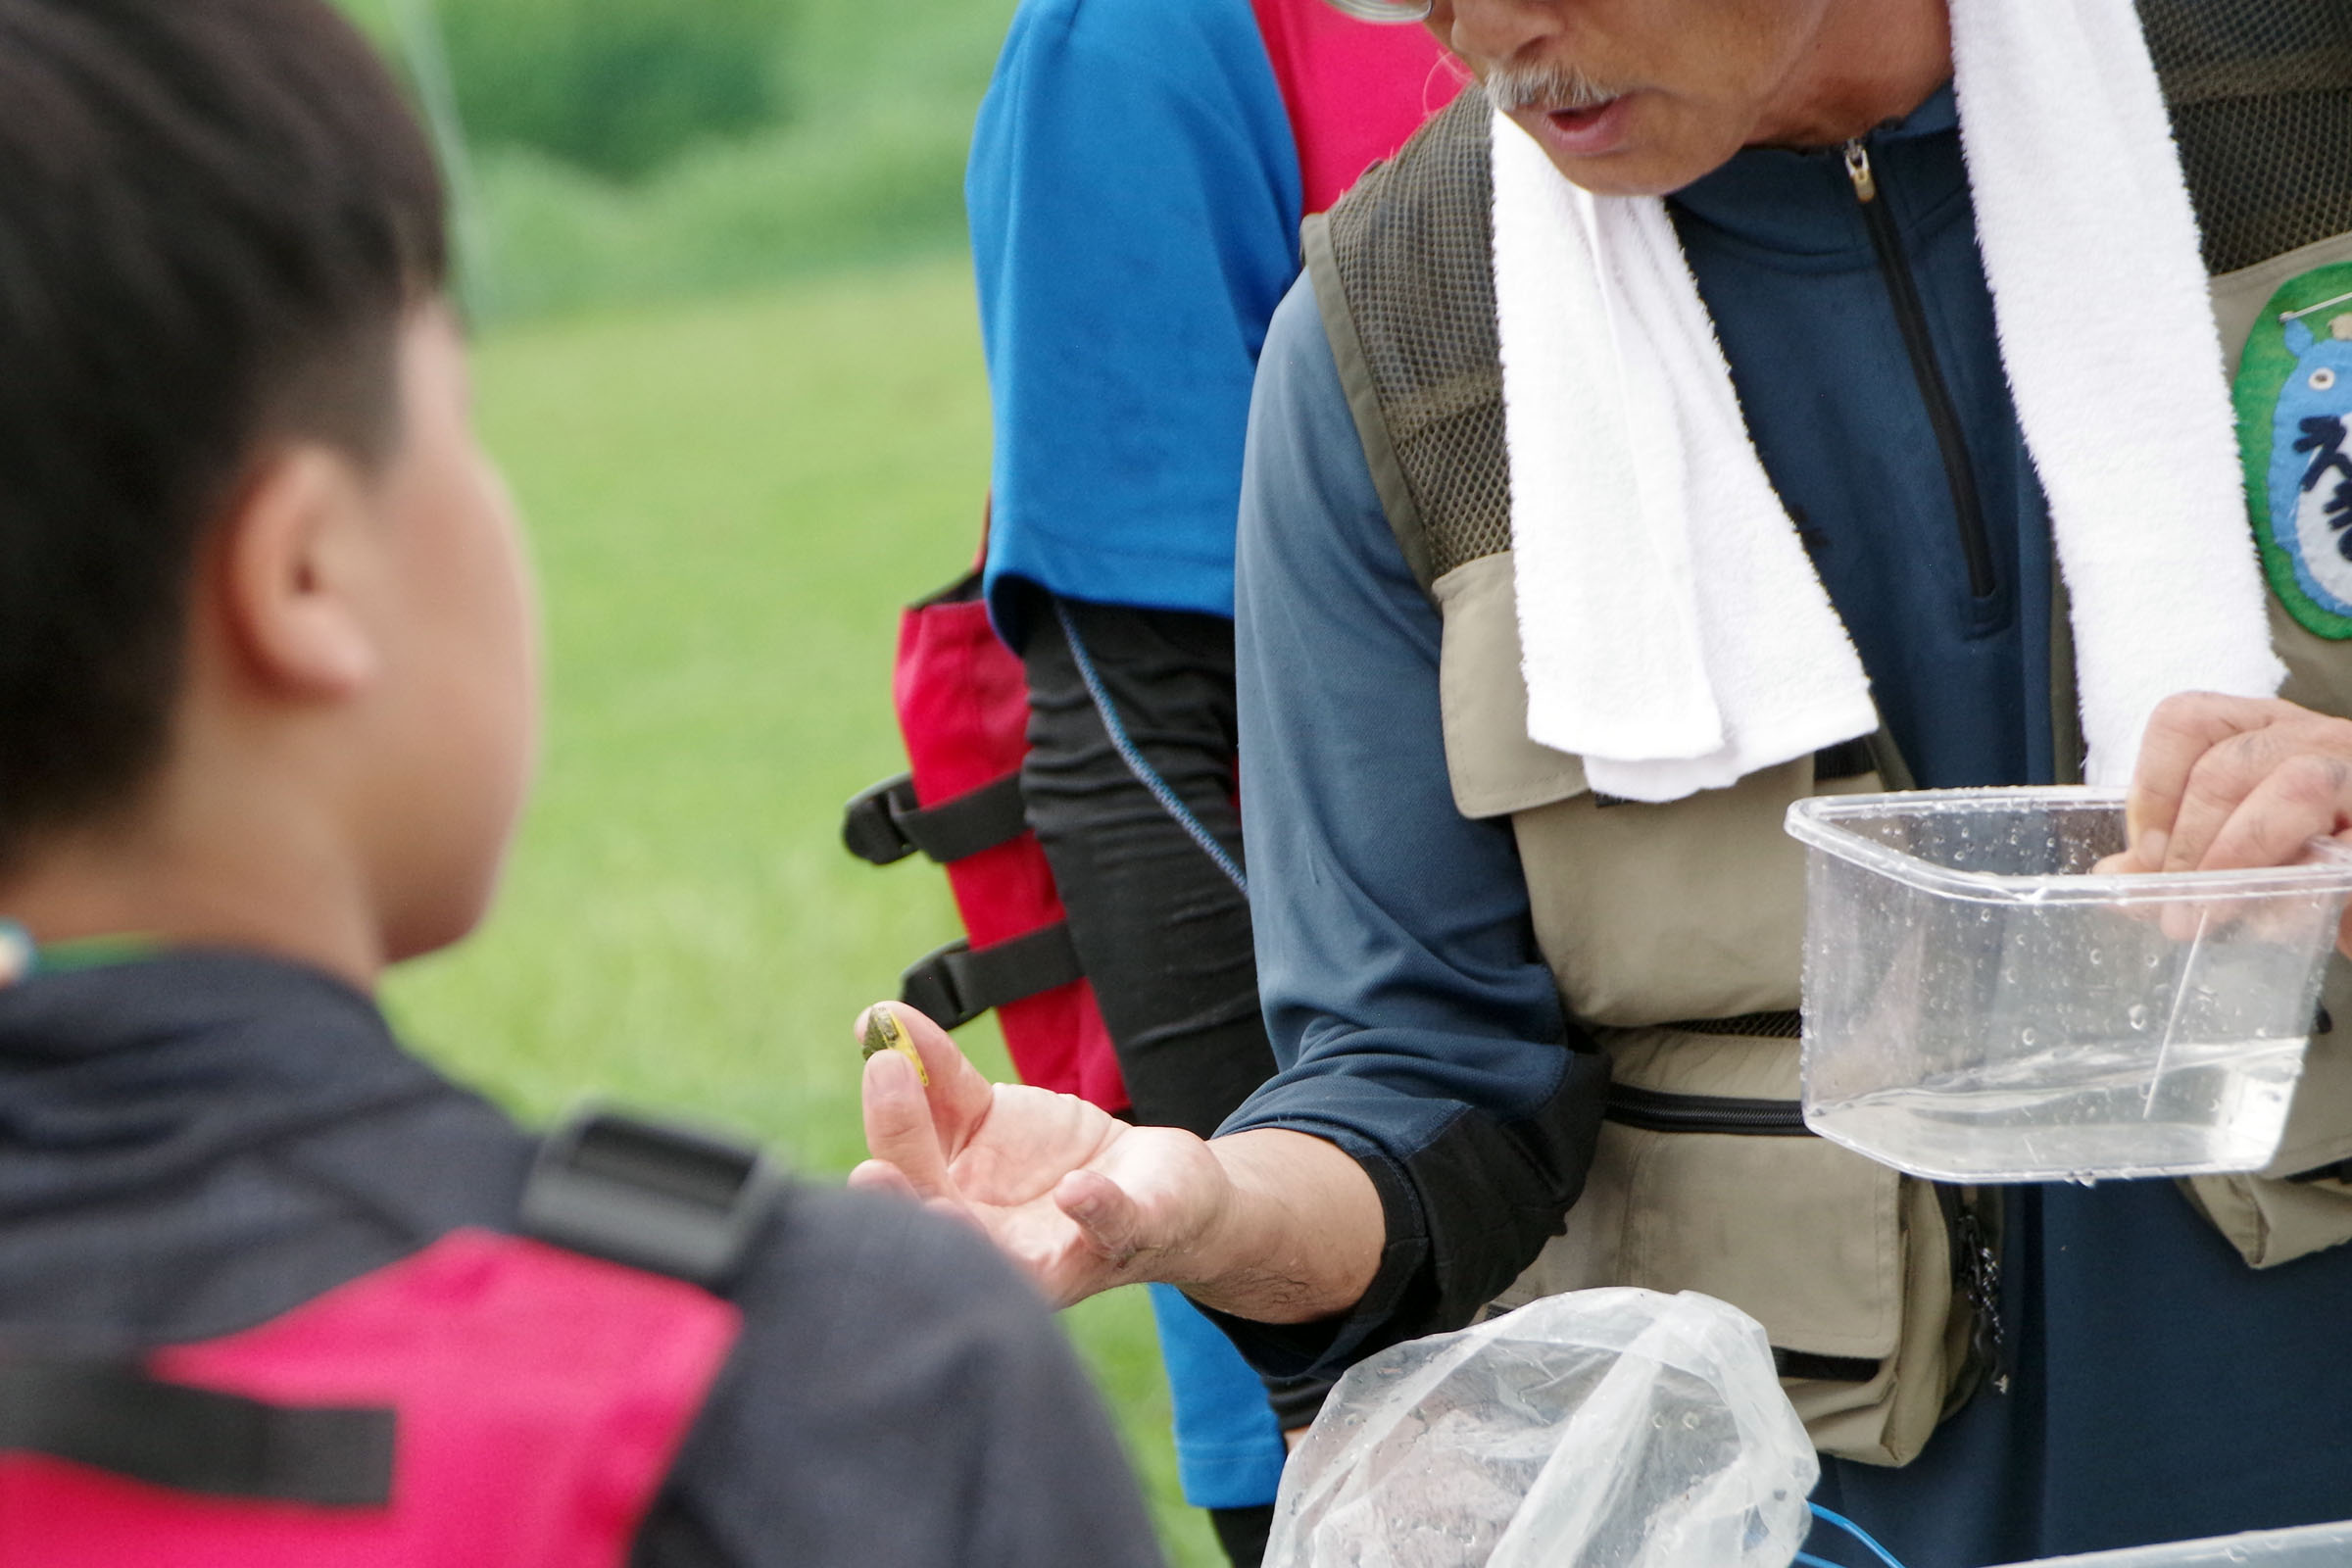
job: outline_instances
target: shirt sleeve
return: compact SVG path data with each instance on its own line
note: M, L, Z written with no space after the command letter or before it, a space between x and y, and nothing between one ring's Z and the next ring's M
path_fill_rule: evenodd
M1041 1298L982 1238L900 1200L804 1191L789 1200L729 1296L744 1312L740 1339L637 1543L632 1568L1159 1568L1162 1559L1116 1436L1095 1392Z
M1440 614L1406 568L1369 476L1308 280L1301 278L1275 318L1257 378L1242 502L1237 592L1237 660L1244 792L1261 995L1280 1070L1221 1130L1283 1127L1327 1138L1361 1162L1383 1197L1387 1245L1375 1283L1346 1317L1293 1329L1219 1319L1249 1356L1272 1374L1336 1369L1395 1341L1462 1326L1530 1262L1580 1191L1601 1110L1606 1068L1568 1020L1536 945L1516 846L1507 820L1468 820L1452 805L1439 713Z
M1016 17L975 128L965 190L996 427L989 579L992 608L1017 642L1017 599L999 591L1008 579L1027 579L1069 599L1230 615L1235 514L1251 378L1268 318L1297 270L1300 202L1297 153L1277 84L1247 0L1027 0Z

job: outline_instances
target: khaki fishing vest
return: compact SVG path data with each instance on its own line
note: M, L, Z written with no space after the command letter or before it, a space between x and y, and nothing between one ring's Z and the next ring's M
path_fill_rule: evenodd
M1901 760L1882 738L1845 745L1665 806L1613 801L1591 791L1580 760L1529 740L1514 598L1509 491L1491 266L1489 114L1483 94L1467 93L1303 233L1307 265L1370 470L1404 556L1442 612L1441 708L1452 798L1465 817L1510 819L1528 883L1536 937L1570 1012L1611 1059L1611 1101L1585 1190L1556 1240L1497 1306L1604 1283L1700 1291L1736 1302L1765 1325L1789 1393L1823 1451L1881 1464L1908 1463L1940 1420L2000 1370L1995 1196L1916 1181L1806 1133L1796 1112L1803 853L1782 830L1787 806L1807 795L1910 788ZM2217 313L2232 361L2280 284L2327 264L2352 261L2352 16L2335 0L2141 0L2200 220ZM2335 1164L2352 1157L2352 966L2337 960L2279 1156L2263 1175L2189 1180L2186 1196L2257 1268L2352 1240L2352 1191ZM2316 710L2352 717L2352 643L2308 632L2272 596L2275 644L2291 671L2282 695ZM2078 779L2082 755L2064 604L2051 618L2056 756Z

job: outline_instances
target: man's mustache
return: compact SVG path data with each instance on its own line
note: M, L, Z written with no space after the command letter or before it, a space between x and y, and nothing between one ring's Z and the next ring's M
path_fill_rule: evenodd
M1595 81L1574 66L1553 64L1536 64L1521 66L1499 66L1489 70L1482 82L1491 103L1498 112L1507 113L1529 108L1541 108L1546 111L1583 110L1600 107L1621 94Z

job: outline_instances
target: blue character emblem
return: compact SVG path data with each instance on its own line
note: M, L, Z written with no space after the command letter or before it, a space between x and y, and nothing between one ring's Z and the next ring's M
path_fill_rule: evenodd
M2292 563L2298 585L2319 607L2338 615L2352 616L2352 313L2333 318L2323 337L2302 318L2284 322L2283 345L2295 357L2274 412L2267 490L2273 537Z
M2333 640L2352 640L2352 260L2321 266L2289 279L2275 291L2247 336L2232 389L2244 473L2247 512L2269 585L2279 606L2307 633Z

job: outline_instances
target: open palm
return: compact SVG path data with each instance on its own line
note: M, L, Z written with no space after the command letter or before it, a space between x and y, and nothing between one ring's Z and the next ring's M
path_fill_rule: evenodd
M1162 1277L1153 1267L1212 1224L1228 1191L1224 1172L1201 1140L1181 1130L1131 1126L1075 1097L985 1079L932 1021L904 1004L890 1004L922 1060L930 1084L922 1084L911 1061L896 1050L880 1052L866 1063L862 1105L870 1157L850 1178L853 1187L906 1193L981 1227L1060 1306L1114 1285Z

